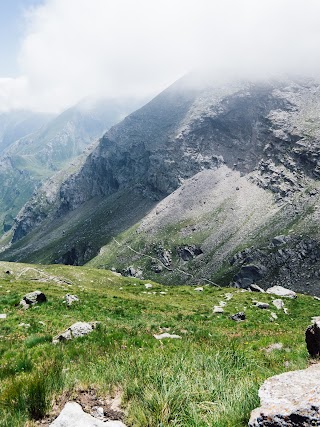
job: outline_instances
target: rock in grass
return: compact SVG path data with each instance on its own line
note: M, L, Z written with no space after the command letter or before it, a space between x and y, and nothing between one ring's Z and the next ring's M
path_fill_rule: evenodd
M262 302L256 302L255 305L257 308L263 309L267 309L271 307L270 306L268 303Z
M248 427L295 427L320 426L320 364L315 364L304 370L287 372L267 379L260 388L259 395L262 406L252 411Z
M178 335L166 333L161 333L163 334L155 334L153 335L157 340L161 340L166 338L177 339L181 339L182 337Z
M97 322L76 322L67 329L67 330L53 338L53 343L55 344L59 342L65 341L84 336L90 333L96 328Z
M293 299L297 297L296 293L293 291L284 287L280 286L275 286L268 288L266 291L267 293L276 295L282 297L291 298Z
M0 319L6 319L7 315L8 314L0 314Z
M67 306L71 306L74 302L78 302L79 300L79 298L75 295L67 294L66 296L65 294L64 300L65 298L65 302Z
M239 312L229 317L231 318L231 319L235 321L242 321L246 319L245 313L243 312Z
M265 293L265 291L260 287L256 284L251 284L248 286L248 290L251 290L253 292L258 292Z
M213 309L213 313L223 313L224 311L223 307L219 306L214 306Z
M79 404L75 402L68 402L63 409L58 417L51 423L49 427L127 427L120 421L112 421L104 422L84 412Z
M283 300L279 299L276 299L272 301L273 305L279 310L284 309L284 304Z
M305 334L305 338L307 349L311 357L319 357L320 355L320 320L314 319L314 323L311 325L307 327Z
M29 293L24 296L20 302L20 305L25 309L29 308L32 305L34 305L38 303L43 303L47 301L45 294L38 290L35 291L30 293Z
M194 290L194 291L201 292L204 290L203 287L196 287Z
M145 286L146 289L150 289L154 286L152 284L148 283L146 283Z

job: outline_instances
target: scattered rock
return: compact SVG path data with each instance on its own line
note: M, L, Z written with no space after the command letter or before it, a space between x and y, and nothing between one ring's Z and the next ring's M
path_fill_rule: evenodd
M225 299L228 301L232 299L233 295L232 293L226 293L225 295Z
M177 339L181 339L182 337L178 335L166 333L161 333L163 334L155 334L153 335L157 340L161 340L166 338Z
M213 313L223 313L224 311L223 307L219 306L214 306L213 311Z
M26 323L21 323L17 326L22 327L28 328L32 326L31 325Z
M0 319L6 319L7 315L8 314L0 314Z
M198 287L194 289L195 291L200 292L204 290L203 287Z
M256 302L255 305L257 308L263 309L267 309L271 307L270 306L268 303L262 302Z
M110 421L104 422L84 412L79 404L75 402L68 402L65 406L56 420L51 423L49 427L127 427L120 421Z
M258 292L265 293L265 292L262 288L257 285L253 283L254 284L250 284L248 287L248 290L250 290L254 292Z
M34 305L38 303L43 303L47 301L45 294L38 290L27 294L26 294L20 302L20 306L21 305L23 309L27 309L32 305Z
M281 286L274 286L272 287L267 289L266 292L270 294L272 294L283 297L291 298L293 299L297 297L296 293L293 291L289 289L285 288Z
M319 301L320 301L320 297L314 296L314 299L318 300Z
M55 344L59 342L69 340L80 337L84 336L92 332L96 327L98 322L89 322L91 323L83 322L77 322L72 325L64 332L57 336L53 338L53 343Z
M152 284L148 283L146 283L145 286L146 289L150 289L154 286Z
M262 406L252 411L248 427L277 427L320 426L320 364L315 364L304 370L287 372L267 379L260 388L259 395Z
M283 349L283 344L281 343L275 343L270 345L264 349L267 353L269 353L275 350L279 350Z
M188 245L186 246L185 246L177 248L177 250L178 254L183 261L188 261L202 254L203 252L199 246L193 245Z
M311 357L319 357L320 355L320 318L313 318L313 324L307 327L305 334L305 339L308 351Z
M91 410L91 415L96 418L99 419L104 419L104 411L103 407L93 406Z
M281 236L277 236L272 239L272 242L273 246L277 246L285 244L287 241L287 240L286 236L280 235Z
M64 298L67 306L71 306L74 302L78 302L79 300L79 298L75 295L67 294Z
M283 300L279 299L276 299L272 301L273 305L279 310L284 309L284 304Z
M272 312L269 314L271 315L270 320L272 321L278 319L278 317L276 313Z
M138 268L136 269L132 266L130 266L125 269L124 268L123 272L122 272L124 276L133 277L143 280L143 271Z
M246 319L245 313L243 312L239 312L229 317L231 318L231 319L235 321L242 321Z

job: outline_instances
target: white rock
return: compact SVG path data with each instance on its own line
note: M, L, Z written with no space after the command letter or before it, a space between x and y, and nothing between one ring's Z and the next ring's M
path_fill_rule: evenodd
M222 307L226 306L227 303L224 301L220 301L219 304L220 307Z
M258 308L263 309L267 309L271 306L267 303L263 302L255 302L255 306Z
M145 286L146 289L150 289L154 286L152 284L148 283L146 283Z
M7 315L8 314L0 314L0 319L6 319Z
M225 299L228 301L232 299L233 295L232 293L226 293L225 295Z
M289 289L285 288L281 286L275 286L268 288L266 291L267 293L272 294L283 297L292 298L296 298L297 296L295 292Z
M198 287L193 290L199 292L200 292L204 290L203 287Z
M157 340L161 340L166 338L177 339L181 339L182 337L178 335L166 333L161 333L163 334L155 334L153 335Z
M63 409L58 417L51 423L49 427L127 427L120 421L112 421L104 422L95 418L88 414L84 412L79 404L75 402L68 402Z
M223 307L219 306L214 306L213 309L213 313L223 313L224 311Z
M276 313L272 312L270 313L271 317L270 320L274 320L278 319L278 317Z
M67 330L55 337L54 336L53 343L55 344L61 341L72 340L70 339L81 337L86 335L92 332L95 328L97 324L97 322L76 322L67 329Z
M272 301L273 305L278 309L280 310L284 308L284 304L283 300L279 299L276 299Z
M69 306L71 306L74 302L78 302L79 300L79 299L76 295L68 294L66 296L65 294L64 300L65 298L65 303Z
M281 427L308 426L319 426L320 414L320 364L315 364L304 370L293 371L284 373L267 379L260 388L259 395L262 406L252 411L248 427L255 427L277 426Z
M22 327L28 328L32 326L29 324L23 323L21 323L17 326Z

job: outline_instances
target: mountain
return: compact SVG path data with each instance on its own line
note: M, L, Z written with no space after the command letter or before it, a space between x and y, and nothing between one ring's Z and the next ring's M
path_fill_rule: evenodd
M70 161L80 155L84 149L97 139L112 125L118 122L136 106L132 101L121 101L103 99L95 100L88 98L54 118L39 129L10 143L3 152L0 161L0 180L1 184L0 195L0 220L3 224L3 232L9 231L13 223L13 219L22 207L30 198L35 190L43 181L68 165Z
M27 135L36 131L49 122L54 116L53 114L38 113L29 111L19 110L8 112L0 113L0 156L4 150L17 140Z
M319 201L320 146L320 83L306 78L285 78L263 81L214 83L188 76L173 85L108 131L78 169L59 182L45 185L18 215L12 234L12 246L1 254L3 260L81 264L87 263L102 268L115 268L124 274L156 279L164 283L231 283L244 288L257 281L263 287L279 283L299 291L320 293L317 285L320 268Z

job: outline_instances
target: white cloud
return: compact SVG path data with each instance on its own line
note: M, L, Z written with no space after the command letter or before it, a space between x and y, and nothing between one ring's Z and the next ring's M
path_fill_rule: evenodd
M240 75L250 73L256 75L265 72L320 73L320 27L317 22L320 15L320 2L316 0L121 0L46 0L42 6L32 9L27 15L26 33L22 43L19 59L22 77L15 79L0 79L0 109L22 106L40 110L60 110L89 94L98 93L113 97L124 96L146 96L158 92L185 73L196 67L209 66L214 70L232 71Z

